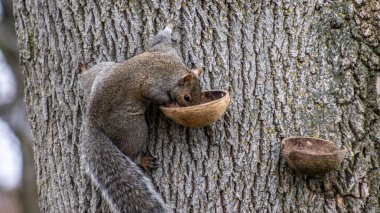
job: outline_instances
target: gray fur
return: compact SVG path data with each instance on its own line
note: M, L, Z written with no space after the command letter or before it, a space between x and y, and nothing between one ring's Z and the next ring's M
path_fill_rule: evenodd
M150 44L150 48L146 51L153 52L164 52L172 57L176 60L180 62L182 62L182 60L175 49L171 46L173 45L171 36L173 31L174 22L173 21L169 21L164 29L158 32L158 33L152 40Z
M100 190L114 212L168 212L161 196L155 190L151 182L135 164L143 153L147 153L148 129L144 115L146 109L150 103L165 104L180 100L182 94L191 94L193 98L191 105L200 101L200 92L199 80L181 61L171 44L171 36L172 28L170 26L159 32L152 42L153 46L143 53L121 63L107 62L101 63L84 72L80 78L81 84L85 92L87 101L86 114L82 131L81 162L93 182ZM187 75L192 75L194 80L190 83L183 81Z
M103 196L109 204L112 211L117 212L167 212L165 204L162 198L155 190L151 182L130 159L114 146L112 142L100 131L89 123L85 125L82 137L85 139L81 146L81 150L83 154L81 159L86 172L90 175L91 179L101 192Z
M86 97L87 96L89 96L91 92L91 89L95 80L95 78L113 67L113 66L117 64L114 62L103 62L99 64L84 72L80 75L80 83L82 88L84 89Z

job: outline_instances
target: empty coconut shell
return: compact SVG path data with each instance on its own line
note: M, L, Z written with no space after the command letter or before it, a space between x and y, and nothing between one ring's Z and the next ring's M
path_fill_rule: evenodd
M282 153L286 161L290 167L298 172L309 175L322 175L337 168L341 163L345 156L347 149L338 150L335 144L330 141L317 138L309 137L289 137L282 140Z
M230 97L228 92L223 90L210 90L202 92L201 104L193 106L184 107L180 107L176 104L172 104L167 106L161 106L160 109L165 115L175 122L181 125L189 127L201 127L209 125L219 119L225 112L230 102Z

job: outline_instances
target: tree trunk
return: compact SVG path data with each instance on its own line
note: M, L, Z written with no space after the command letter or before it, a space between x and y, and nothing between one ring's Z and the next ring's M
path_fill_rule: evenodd
M84 61L91 66L102 61L123 61L142 51L155 33L164 26L166 20L173 15L178 22L176 31L179 36L179 50L185 62L190 66L192 62L203 68L202 80L203 88L221 88L230 91L232 100L226 115L216 123L204 128L192 129L179 126L164 117L156 106L147 113L150 129L150 149L160 160L160 167L153 175L154 184L172 210L178 212L379 212L380 198L380 123L379 98L376 94L375 79L380 70L380 3L376 1L271 1L230 3L217 1L196 2L190 1L154 1L148 4L137 1L69 1L26 1L16 0L14 6L21 62L25 76L26 100L34 138L34 147L41 211L46 212L61 212L108 211L108 206L80 167L78 148L83 109L82 92L78 83L78 63ZM347 147L348 153L338 170L327 174L324 178L307 177L294 172L288 167L280 153L281 141L285 136L316 136L331 140L339 147Z

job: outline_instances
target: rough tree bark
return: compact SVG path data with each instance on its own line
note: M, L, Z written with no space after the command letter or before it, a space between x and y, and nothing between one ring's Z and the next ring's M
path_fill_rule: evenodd
M26 98L34 139L34 148L39 190L40 206L43 212L62 212L107 211L107 206L80 167L78 149L83 103L78 81L78 62L85 61L91 66L101 61L122 61L143 50L154 33L164 25L166 19L173 15L180 24L176 30L180 41L178 47L186 63L194 62L204 68L202 79L203 88L226 88L233 95L231 104L224 118L209 127L194 129L181 127L168 120L154 106L149 112L151 149L160 159L161 167L154 174L154 183L173 211L186 212L378 212L380 196L380 130L378 98L375 92L375 78L380 70L380 1L265 1L227 3L223 1L154 1L147 3L136 1L95 1L91 0L51 1L29 1L15 0L14 7L21 61L25 76ZM332 140L340 147L346 146L349 151L339 170L330 173L321 179L300 175L289 169L280 154L280 142L282 138L294 135L312 135Z

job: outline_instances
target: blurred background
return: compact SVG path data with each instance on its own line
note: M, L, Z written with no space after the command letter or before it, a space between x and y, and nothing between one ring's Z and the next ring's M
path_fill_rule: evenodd
M32 137L29 127L24 100L23 83L22 73L18 63L17 42L14 26L14 22L12 10L12 0L0 0L0 213L38 212L37 191L33 160Z

